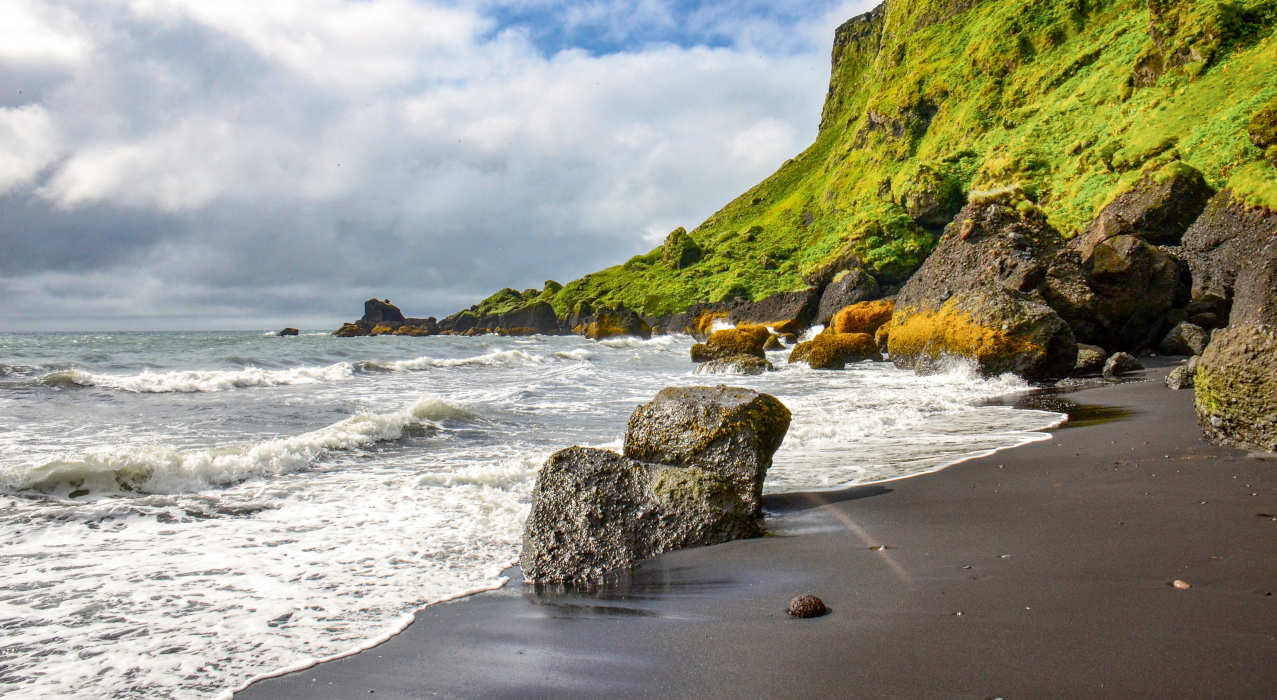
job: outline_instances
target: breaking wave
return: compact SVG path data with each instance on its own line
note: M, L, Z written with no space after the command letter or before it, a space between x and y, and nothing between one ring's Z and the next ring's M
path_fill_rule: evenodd
M165 372L146 371L133 375L116 375L92 373L76 369L61 370L47 374L40 378L40 383L54 388L100 387L135 393L181 393L214 392L246 388L319 383L339 381L351 378L355 371L350 363L342 362L322 367L302 367L280 370L268 370L251 367L239 370L189 370Z
M389 413L361 413L315 431L245 446L183 451L161 446L126 446L97 448L80 457L11 468L7 474L0 474L0 483L13 490L35 490L50 493L79 490L97 494L118 492L183 493L306 469L331 452L356 449L443 429L437 421L474 420L476 415L441 398L423 397L407 408Z

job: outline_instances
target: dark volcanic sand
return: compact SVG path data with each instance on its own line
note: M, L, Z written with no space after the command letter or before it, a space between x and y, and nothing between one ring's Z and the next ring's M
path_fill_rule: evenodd
M645 563L626 581L594 594L536 591L515 581L501 590L426 608L405 632L367 652L252 685L241 698L592 697L1081 697L1275 697L1277 681L1277 463L1204 443L1192 410L1192 392L1164 388L1165 368L1148 372L1150 381L1080 391L1066 397L1083 408L1076 416L1126 416L1057 430L1053 439L964 463L931 475L845 491L768 497L770 537L672 553ZM787 601L804 591L819 594L833 612L802 621L785 614ZM1175 579L1189 582L1191 590L1172 588Z

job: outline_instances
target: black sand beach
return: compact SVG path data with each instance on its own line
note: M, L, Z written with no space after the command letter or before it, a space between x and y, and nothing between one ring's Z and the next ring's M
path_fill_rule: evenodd
M1125 415L1119 420L1076 422L1054 432L1052 439L961 464L928 476L836 492L769 497L773 536L668 554L645 563L623 582L593 594L533 590L516 579L501 590L426 608L405 632L364 653L252 685L239 698L596 697L1272 697L1277 681L1277 462L1205 443L1195 420L1191 391L1168 391L1164 368L1147 371L1148 380L1069 393L1079 417ZM812 621L792 619L783 610L791 595L814 591L833 611ZM1185 591L1170 585L1177 579L1192 585Z

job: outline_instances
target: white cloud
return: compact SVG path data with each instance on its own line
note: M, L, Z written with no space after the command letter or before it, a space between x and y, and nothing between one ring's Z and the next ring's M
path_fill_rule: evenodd
M92 47L87 30L72 9L40 0L6 0L0 7L0 63L67 67L83 62Z
M55 158L57 151L57 136L53 121L46 109L37 104L14 108L0 108L0 194L28 183Z

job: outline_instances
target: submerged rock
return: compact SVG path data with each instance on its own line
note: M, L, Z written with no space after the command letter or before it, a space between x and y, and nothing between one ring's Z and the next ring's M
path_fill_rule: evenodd
M721 374L758 375L775 369L770 362L752 355L741 354L719 359L710 360L700 365L697 369L697 374Z
M866 333L821 333L809 341L800 343L794 347L788 359L790 363L803 362L814 369L844 369L847 363L865 360L882 361L878 345L873 336Z
M532 508L524 530L520 564L525 580L532 582L559 582L596 580L660 553L692 546L713 544L762 534L758 521L728 479L703 469L648 464L605 450L575 447L553 453L538 475L532 498Z
M637 408L629 418L623 451L627 457L642 461L703 469L728 479L754 515L761 513L762 484L773 455L786 434L791 418L789 410L775 397L748 389L718 385L714 387L674 387L663 389L652 401Z

